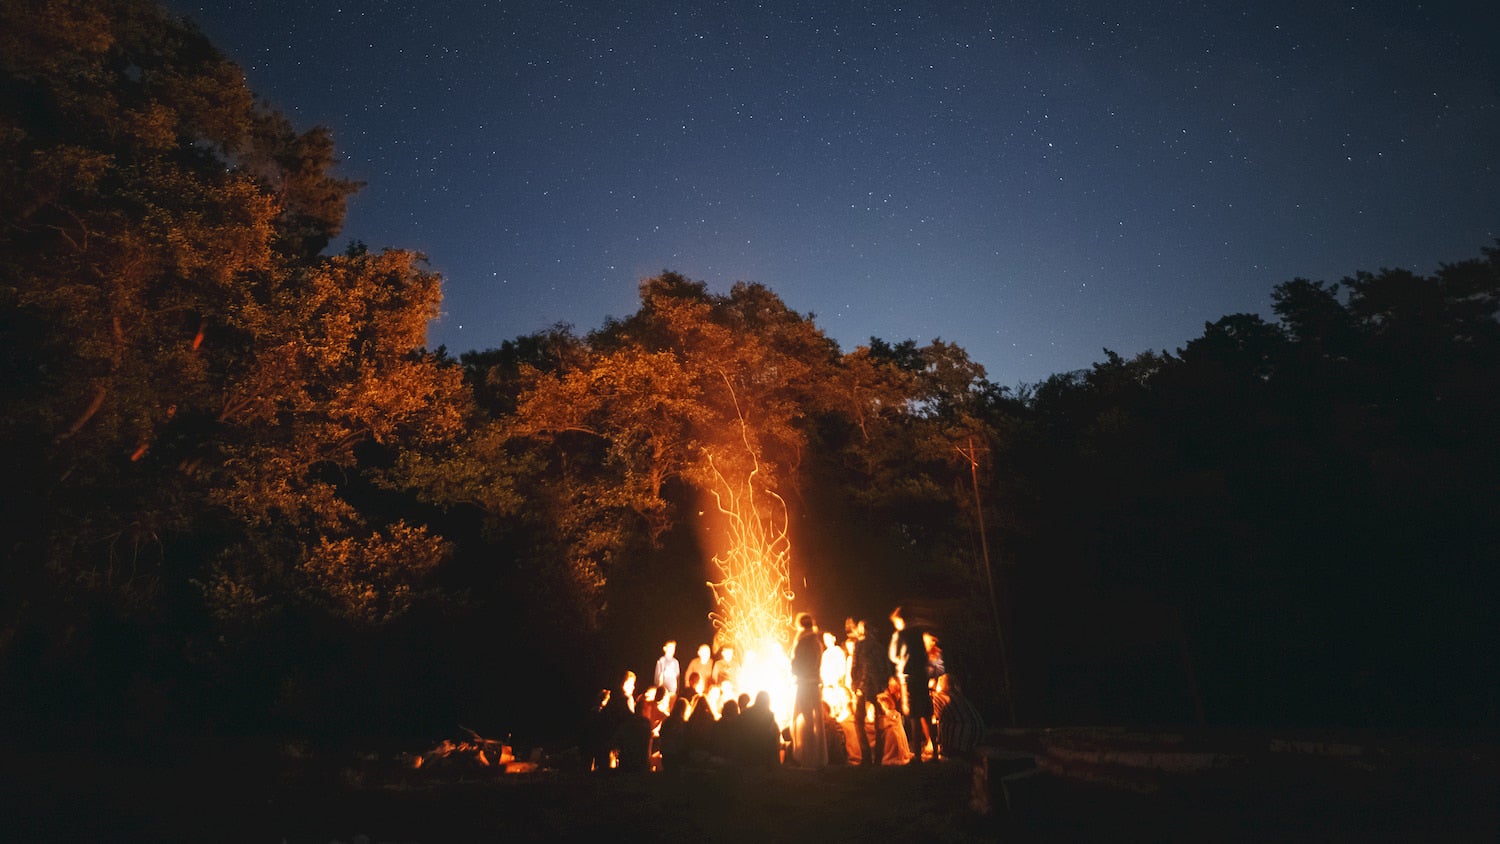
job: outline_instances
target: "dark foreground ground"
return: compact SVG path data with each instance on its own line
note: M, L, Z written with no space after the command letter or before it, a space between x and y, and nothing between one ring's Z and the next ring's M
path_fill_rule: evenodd
M991 802L987 814L974 811L974 773L967 764L943 763L904 768L747 771L716 769L679 773L599 775L560 771L505 775L460 765L414 771L401 766L392 755L309 753L294 745L186 746L108 761L78 753L10 752L0 763L0 841L259 841L270 842L611 841L880 842L1054 841L1497 841L1500 794L1491 747L1406 748L1401 751L1333 742L1260 742L1206 749L1191 738L1088 732L1035 731L994 737L997 750L984 794Z
M606 841L957 841L984 840L981 820L968 811L970 772L966 766L939 764L918 768L745 771L719 769L649 774L558 772L513 775L412 771L358 761L333 767L301 761L276 775L250 776L226 758L224 770L174 771L155 766L93 772L86 780L69 771L7 784L7 805L0 805L0 839L91 841L265 841L269 842Z

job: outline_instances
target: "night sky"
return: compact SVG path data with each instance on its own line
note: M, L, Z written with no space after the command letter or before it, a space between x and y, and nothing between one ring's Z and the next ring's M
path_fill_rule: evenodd
M304 128L320 123L333 129L346 176L369 183L353 201L342 238L423 251L445 279L445 307L430 339L460 353L566 322L584 331L637 309L637 281L671 268L725 293L735 280L761 281L850 350L870 338L956 341L1006 386L1090 365L1106 347L1127 356L1149 349L1175 350L1228 312L1269 312L1271 286L1297 276L1334 281L1357 270L1401 266L1421 272L1474 256L1500 234L1500 51L1493 3L1060 3L385 2L318 0L204 3L170 0L246 70L252 88Z

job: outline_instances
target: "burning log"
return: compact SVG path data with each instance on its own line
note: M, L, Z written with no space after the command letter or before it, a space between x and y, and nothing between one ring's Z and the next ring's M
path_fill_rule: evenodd
M469 739L456 742L446 739L428 751L417 754L403 754L402 760L414 770L429 769L451 770L463 767L496 770L506 773L519 773L537 770L536 761L516 761L512 746L499 741L485 738L476 732L460 725L460 729L469 735Z

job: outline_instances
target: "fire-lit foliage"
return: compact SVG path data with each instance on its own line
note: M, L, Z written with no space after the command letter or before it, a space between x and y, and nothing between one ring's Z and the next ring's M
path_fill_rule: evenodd
M299 566L299 573L316 586L317 594L325 597L336 613L368 624L384 623L408 611L418 596L420 580L448 555L446 544L423 527L397 522L385 530L366 537L323 538Z
M603 607L602 587L637 534L654 541L674 524L673 485L709 491L723 479L733 491L742 489L754 467L762 494L792 481L805 435L798 429L816 367L836 359L835 349L807 320L792 313L768 291L755 285L740 285L727 297L709 296L701 285L671 274L642 283L642 311L591 336L584 352L553 371L523 365L515 412L498 419L499 438L488 440L497 457L523 452L542 457L535 465L551 480L537 486L548 514L564 539L579 599L598 610Z
M161 639L180 643L176 658L221 669L288 612L362 624L383 622L407 609L446 546L418 523L373 510L357 499L386 480L373 470L394 450L456 433L466 403L460 373L420 351L441 297L438 279L410 252L320 254L338 232L353 183L335 175L331 140L322 128L297 133L286 119L256 103L239 70L193 29L145 0L91 4L46 0L0 6L0 306L0 382L5 401L0 430L17 459L3 498L9 564L0 583L7 643L57 636L51 652L67 654L73 631L112 617L162 627Z

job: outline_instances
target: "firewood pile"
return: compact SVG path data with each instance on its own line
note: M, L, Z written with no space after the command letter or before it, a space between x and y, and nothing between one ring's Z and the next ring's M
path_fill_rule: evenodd
M459 726L469 737L459 741L445 739L430 750L415 754L402 754L401 760L413 770L455 773L530 773L539 769L540 748L527 760L516 760L511 746L496 740L488 739L465 727Z

